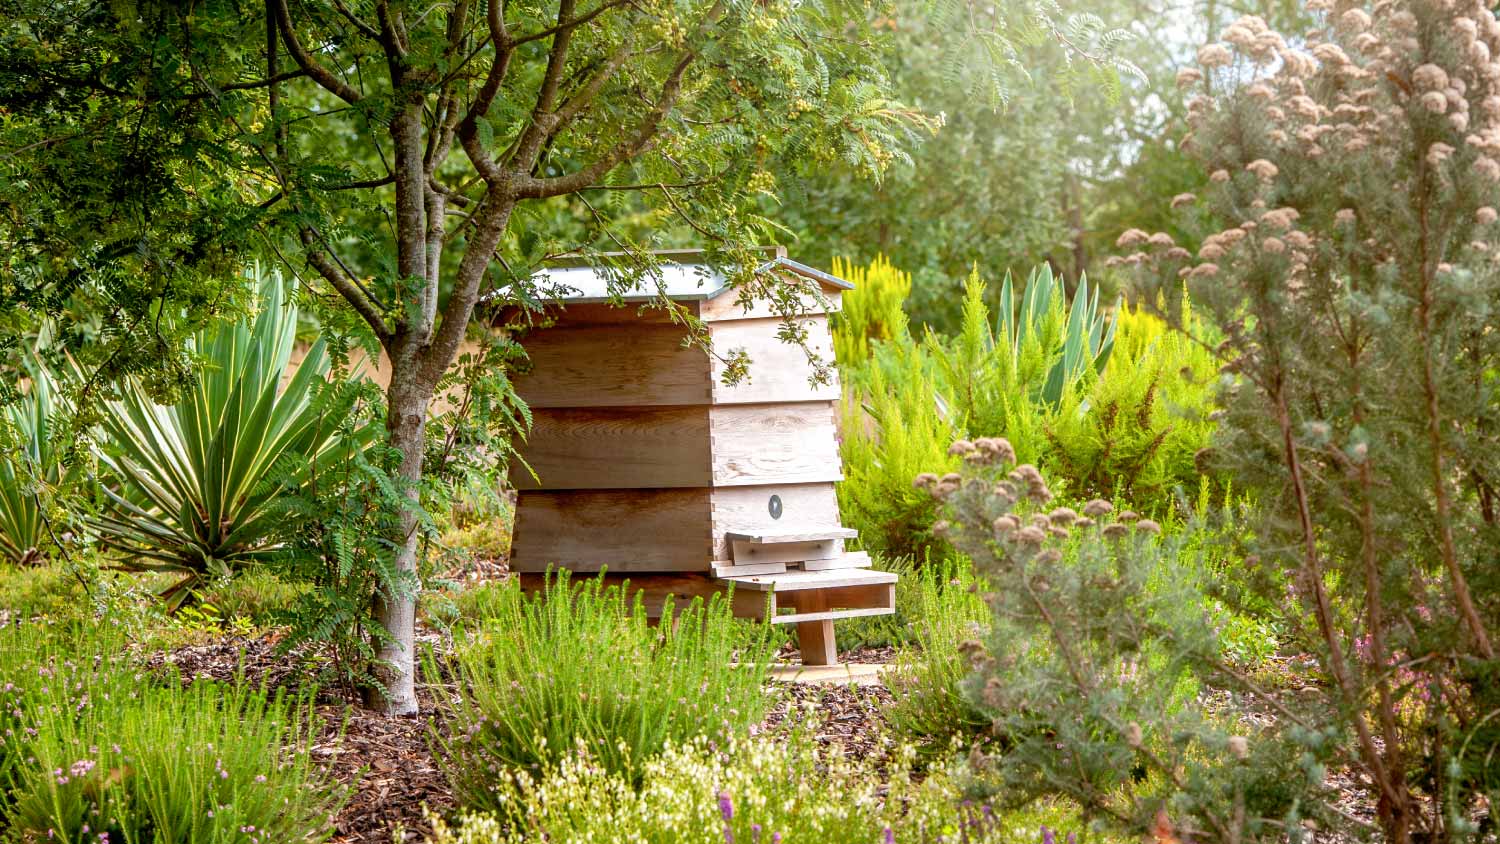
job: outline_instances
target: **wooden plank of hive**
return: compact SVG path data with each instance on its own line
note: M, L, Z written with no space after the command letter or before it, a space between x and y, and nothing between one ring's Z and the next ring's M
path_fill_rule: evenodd
M533 371L515 376L515 390L533 409L564 407L617 407L707 404L712 399L708 356L699 348L683 346L684 328L669 324L572 326L567 323L532 333L523 341Z
M785 573L788 569L784 562L770 562L739 564L733 561L714 561L711 566L716 577L728 577L773 574Z
M830 539L764 544L741 539L730 538L732 558L738 563L772 562L795 563L817 560L836 559L844 556L842 539Z
M713 556L708 490L657 489L653 490L604 490L530 491L519 493L511 563L513 570L539 572L554 566L580 572L596 572L603 568L620 572L707 572Z
M730 559L732 554L729 540L724 537L727 531L749 534L774 531L785 525L808 525L831 526L840 524L836 489L832 482L799 484L777 484L730 487L717 487L712 490L712 508L715 533L714 559ZM770 500L774 495L778 504L773 510L782 517L774 517Z
M814 371L805 351L799 344L783 342L778 336L782 321L773 317L709 323L708 329L716 354L712 361L712 401L716 404L731 404L812 401L836 401L840 396L836 373L831 371L830 383L814 385L809 381ZM831 369L834 361L831 336L825 315L814 315L797 320L807 329L807 346ZM743 349L750 357L749 376L733 386L724 384L721 378L725 365L723 357Z
M762 530L751 531L727 530L725 536L732 541L742 541L766 545L786 543L797 543L839 539L851 539L858 536L857 530L836 525L830 526L802 525L789 524L772 526Z
M722 487L775 483L830 482L843 480L834 407L830 401L713 406L709 412L713 486Z
M783 574L731 578L741 588L759 591L774 591L783 594L805 590L821 589L826 590L850 587L894 585L898 578L897 573L860 568L822 572L814 572L790 570Z
M801 568L806 571L826 571L844 569L869 568L872 563L867 552L857 551L855 552L844 552L836 557L824 559L810 559L802 561Z
M599 489L708 487L711 482L708 408L704 407L626 407L622 408L541 408L533 411L533 425L519 451L536 476L518 463L509 471L512 485L518 489Z
M778 318L782 315L776 311L776 303L763 297L755 297L750 303L744 303L738 290L728 290L699 303L699 318L706 322L713 322L739 319ZM797 298L799 313L835 313L841 310L841 291L834 289L823 289L814 281L808 280L804 282L787 281L798 285L799 291Z

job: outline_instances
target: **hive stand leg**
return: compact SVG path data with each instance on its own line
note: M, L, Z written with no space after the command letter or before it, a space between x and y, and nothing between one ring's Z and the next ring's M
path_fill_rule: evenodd
M835 639L834 624L831 619L817 621L801 622L797 624L798 636L801 660L803 665L819 666L838 665L838 653ZM798 612L819 612L827 609L827 598L821 590L816 590L799 602Z

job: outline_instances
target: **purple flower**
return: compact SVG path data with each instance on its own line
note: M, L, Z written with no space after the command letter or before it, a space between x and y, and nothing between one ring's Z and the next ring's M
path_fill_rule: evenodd
M1076 832L1069 832L1067 839L1067 844L1077 844L1077 836Z
M718 798L718 804L723 820L727 822L732 820L734 809L731 797L728 790L720 791Z
M762 826L757 823L752 823L751 827L752 837L752 842L756 844L759 842L762 830Z
M1042 844L1056 844L1055 835L1054 831L1044 825L1041 828Z
M885 826L883 833L883 840L884 844L895 844L895 837L893 829L889 826Z
M781 844L782 837L781 833L777 832L773 834L771 840L771 844Z

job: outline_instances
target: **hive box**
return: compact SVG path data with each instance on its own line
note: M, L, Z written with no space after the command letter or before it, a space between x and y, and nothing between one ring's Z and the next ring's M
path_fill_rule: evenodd
M781 339L785 323L767 302L748 302L698 253L665 253L658 272L611 301L605 273L586 266L561 266L545 271L560 303L547 314L553 324L527 332L521 341L531 361L530 371L515 378L515 390L532 408L534 423L510 480L519 492L511 564L514 571L534 574L555 566L578 572L606 570L616 574L697 574L736 581L748 590L783 591L780 605L791 614L837 617L840 608L825 606L828 595L864 600L845 614L887 613L894 575L868 570L868 555L843 548L856 533L841 526L834 483L842 479L835 414L839 394L828 319L851 284L772 252L756 270L766 282L789 285L799 304L795 321L805 332L807 345L835 377L818 384L806 349ZM749 376L732 386L724 383L725 360L742 351L750 358ZM685 314L698 318L706 327L713 354L686 342ZM663 292L673 307L660 306Z

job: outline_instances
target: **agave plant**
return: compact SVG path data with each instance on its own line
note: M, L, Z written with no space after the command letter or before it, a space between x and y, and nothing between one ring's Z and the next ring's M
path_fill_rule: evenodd
M315 471L344 459L359 443L339 435L339 424L348 407L337 397L349 391L318 391L331 367L323 340L315 341L290 378L284 379L296 343L297 309L285 299L280 275L260 275L261 307L256 317L201 333L193 339L193 350L208 366L173 406L157 405L138 381L124 384L119 400L110 402L102 424L108 440L100 459L118 482L118 489L106 489L112 507L96 524L106 542L122 553L121 568L182 573L162 595L175 607L205 578L223 576L269 558L277 513L275 499L284 486L302 483Z
M71 486L81 475L81 465L75 461L64 461L53 427L63 404L55 383L44 367L30 366L28 387L18 399L5 407L6 436L16 440L8 443L0 463L0 557L18 565L36 564L46 559L45 549L53 544L43 509L51 493Z
M1091 370L1096 374L1103 371L1113 347L1117 323L1099 312L1097 287L1091 293L1086 275L1081 275L1060 336L1045 338L1044 344L1051 347L1055 360L1041 388L1040 398L1054 407L1061 400L1065 389ZM1050 266L1045 264L1031 270L1018 308L1016 304L1011 274L1007 272L1002 287L996 330L996 343L1010 344L1013 357L1019 358L1026 343L1052 333L1047 331L1049 321L1054 321L1053 301L1066 305L1066 293L1061 279L1055 276Z

